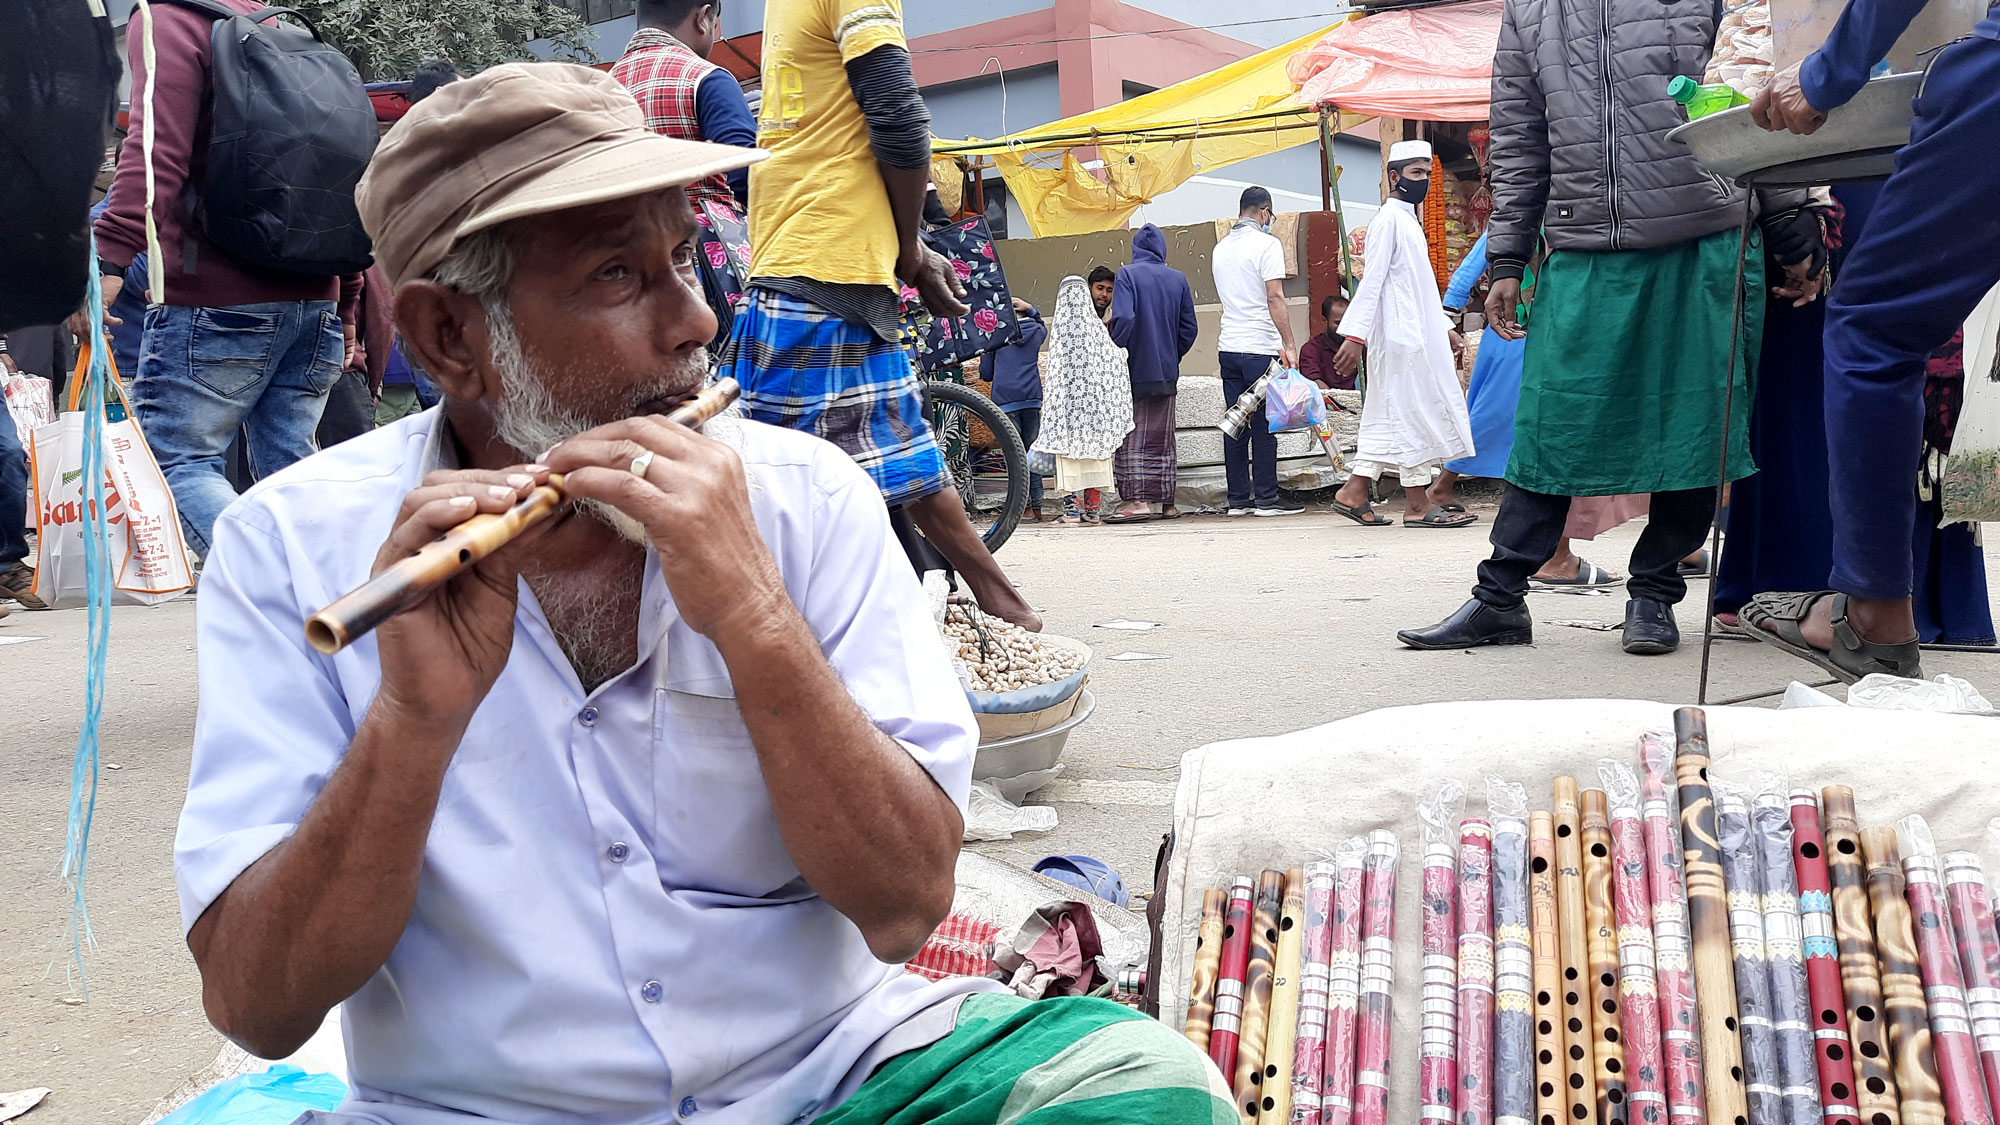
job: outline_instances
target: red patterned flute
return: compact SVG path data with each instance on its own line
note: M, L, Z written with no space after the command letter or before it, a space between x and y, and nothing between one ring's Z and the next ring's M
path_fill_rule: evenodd
M1457 849L1449 839L1431 838L1427 827L1420 886L1422 968L1420 1002L1420 1053L1418 1077L1421 1120L1451 1123L1456 1074L1456 929Z
M1691 967L1691 948L1679 809L1674 767L1675 744L1668 734L1653 732L1641 739L1643 827L1652 913L1666 1095L1670 1118L1677 1125L1700 1125L1707 1120L1695 988Z
M1798 788L1790 794L1790 814L1794 828L1793 855L1798 887L1812 1026L1823 1121L1828 1125L1861 1125L1855 1095L1856 1081L1846 1017L1828 869L1818 803L1812 791Z
M1935 843L1923 816L1908 816L1900 822L1897 833L1906 881L1905 892L1914 922L1919 966L1924 987L1931 1035L1949 1125L1993 1125L1994 1118L1967 1006L1964 978L1945 897Z
M2000 940L1996 940L1995 920L1982 863L1974 852L1956 851L1944 855L1945 890L1966 984L1974 1037L1980 1053L1989 1099L2000 1114Z
M1365 836L1348 841L1336 854L1333 928L1330 959L1328 1026L1325 1051L1322 1108L1324 1125L1351 1125L1355 1110L1358 1016L1360 1003L1367 874L1372 840Z
M1645 830L1640 813L1640 785L1631 767L1623 762L1605 758L1599 762L1599 775L1608 799L1612 848L1613 900L1619 956L1619 991L1624 1037L1624 1064L1632 1122L1642 1125L1666 1125L1670 1115L1665 1089L1665 1057L1662 1041Z
M1356 1034L1356 1071L1353 1092L1353 1125L1388 1125L1388 1073L1393 1025L1391 1005L1394 981L1394 930L1399 846L1394 834L1384 829L1371 832L1364 898L1361 982L1362 999Z
M1236 1061L1243 1014L1243 987L1249 959L1255 882L1243 875L1233 881L1224 915L1224 928L1215 994L1215 1006L1207 1051L1224 1075L1233 1075Z
M1292 1070L1291 1125L1322 1125L1324 1047L1327 1029L1334 913L1335 864L1314 862L1306 867L1305 914L1299 1000Z
M1492 1125L1494 1088L1493 1045L1495 1022L1495 951L1493 925L1493 831L1487 821L1474 819L1462 823L1458 856L1459 876L1459 905L1457 951L1457 1083L1454 1104L1456 1125Z

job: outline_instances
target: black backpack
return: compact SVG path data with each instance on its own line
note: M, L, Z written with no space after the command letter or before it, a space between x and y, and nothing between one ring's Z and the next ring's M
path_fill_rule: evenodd
M378 136L375 113L354 65L320 37L305 18L289 8L269 7L245 16L213 0L164 0L215 18L212 40L210 131L206 151L194 160L192 219L209 239L246 260L272 269L315 275L355 273L372 264L371 244L357 211L353 192L373 153ZM306 28L258 22L282 14L302 21Z

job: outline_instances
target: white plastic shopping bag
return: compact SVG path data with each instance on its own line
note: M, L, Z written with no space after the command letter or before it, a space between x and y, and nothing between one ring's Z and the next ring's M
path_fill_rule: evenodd
M1942 523L2000 521L2000 287L1994 288L1979 305L1965 325L1963 348L1965 388L1963 405L1941 479Z
M127 405L125 419L103 423L104 520L94 520L83 478L87 419L78 402L89 376L90 346L84 344L70 386L67 409L55 421L36 427L28 436L33 518L37 532L36 576L32 592L55 609L86 605L88 588L84 538L86 526L100 525L113 576L112 604L152 605L169 600L193 587L194 575L172 494ZM121 403L125 398L114 369L107 385Z
M28 434L36 427L55 421L57 416L54 406L52 382L47 378L25 373L0 373L0 396L4 396L8 412L22 443L26 444Z

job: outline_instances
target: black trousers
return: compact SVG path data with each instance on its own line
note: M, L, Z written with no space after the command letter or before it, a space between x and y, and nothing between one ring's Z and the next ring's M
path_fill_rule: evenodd
M1535 492L1509 484L1490 533L1493 555L1479 566L1473 597L1490 606L1509 610L1521 604L1531 577L1558 549L1572 498ZM1652 493L1649 520L1630 557L1627 589L1632 598L1645 598L1669 605L1678 604L1686 596L1687 583L1677 572L1678 564L1702 545L1713 519L1717 500L1715 487Z

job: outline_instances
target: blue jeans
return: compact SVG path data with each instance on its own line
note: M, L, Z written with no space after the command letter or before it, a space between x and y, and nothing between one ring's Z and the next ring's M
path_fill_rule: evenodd
M1002 409L1018 432L1026 449L1031 449L1039 434L1041 413L1040 405L1030 406L1007 406ZM1029 498L1027 504L1028 509L1039 510L1043 496L1044 479L1030 472L1029 477Z
M1276 469L1276 436L1270 432L1263 409L1258 409L1241 437L1223 437L1223 455L1229 508L1250 508L1275 503L1279 499ZM1218 356L1226 410L1265 374L1276 356L1221 352Z
M175 497L190 548L205 558L216 518L237 494L225 475L225 455L240 427L245 433L248 463L253 478L261 479L316 451L315 434L330 389L340 375L343 347L341 326L333 301L265 303L217 308L159 305L148 308L139 372L130 394L139 423Z
M0 408L0 574L26 557L28 550L24 528L27 516L27 466L24 442L17 434L12 417L4 408Z
M2000 148L2000 41L1975 37L1947 47L1936 57L1918 100L1911 142L1901 150L1861 237L1850 253L1829 300L1825 331L1825 413L1833 526L1831 588L1862 598L1894 599L1912 596L1914 566L1908 530L1916 518L1917 499L1913 479L1923 448L1923 392L1930 354L1949 340L2000 276L2000 218L1991 205L2000 194L2000 168L1991 155Z

